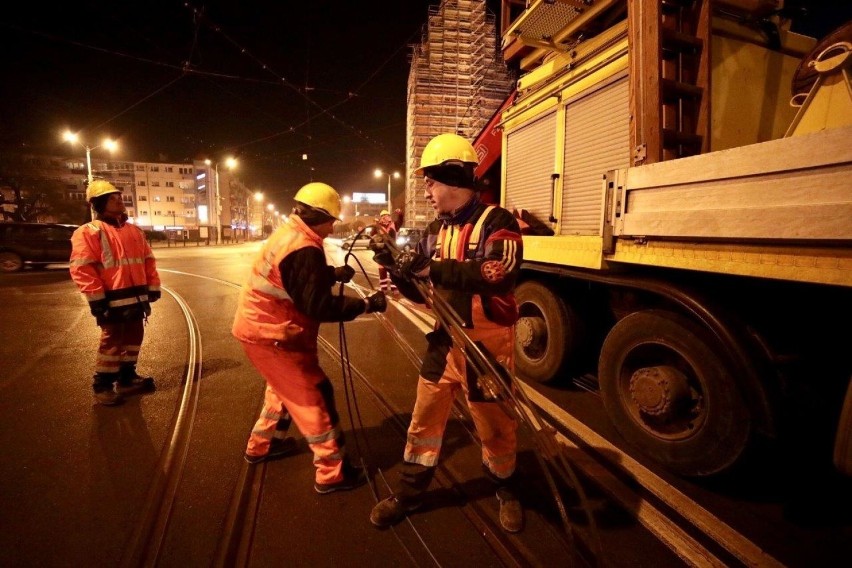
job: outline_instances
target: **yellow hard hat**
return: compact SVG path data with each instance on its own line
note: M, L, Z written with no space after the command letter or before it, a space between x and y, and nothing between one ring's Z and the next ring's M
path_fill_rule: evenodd
M89 203L95 198L112 193L121 193L121 190L117 189L114 185L105 180L93 180L88 186L86 192L86 199Z
M432 138L423 150L420 163L420 167L415 170L415 175L422 175L425 168L442 165L448 162L458 162L474 164L478 164L478 157L471 143L457 134L445 133Z
M389 211L385 209L380 212L380 216L390 215L390 213Z
M305 185L297 192L294 199L298 202L302 203L316 209L321 210L336 219L340 220L341 204L339 195L333 187L324 183L317 182L313 182Z

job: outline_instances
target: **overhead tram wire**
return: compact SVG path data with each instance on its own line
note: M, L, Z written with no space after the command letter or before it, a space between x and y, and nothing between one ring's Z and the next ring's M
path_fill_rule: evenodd
M181 79L185 77L185 73L171 80L167 83L137 101L117 114L98 125L92 128L93 131L103 127L152 97L168 88Z
M326 115L343 127L350 130L360 138L370 143L376 148L389 156L390 155L381 142L367 135L363 131L339 118L330 112L334 108L343 104L356 97L359 90L363 88L400 50L408 44L410 38L400 47L395 50L392 56L386 61L364 82L354 91L349 92L346 99L329 107L324 107L310 97L306 92L287 80L284 76L277 73L267 64L223 31L222 27L215 23L200 10L188 2L184 5L194 13L200 20L205 22L211 30L221 35L226 41L230 43L243 55L249 58L264 71L276 77L278 83L283 85L298 94L310 105L320 110L319 114L312 116L313 120ZM254 143L250 141L239 146L240 147ZM412 37L420 32L416 32Z

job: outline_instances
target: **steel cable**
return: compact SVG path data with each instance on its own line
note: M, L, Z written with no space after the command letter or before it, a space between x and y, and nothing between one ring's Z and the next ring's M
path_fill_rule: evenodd
M603 559L598 529L589 500L567 456L555 438L555 430L547 427L524 391L514 373L504 365L484 352L469 336L465 330L463 320L445 298L438 293L427 281L415 277L409 280L432 309L439 323L448 333L453 343L464 355L478 375L478 383L505 411L527 427L533 437L536 456L565 527L566 534L573 543L572 527L560 493L550 469L547 464L551 465L556 474L570 487L574 489L589 524L596 558ZM401 252L391 240L384 238L383 243L396 261Z

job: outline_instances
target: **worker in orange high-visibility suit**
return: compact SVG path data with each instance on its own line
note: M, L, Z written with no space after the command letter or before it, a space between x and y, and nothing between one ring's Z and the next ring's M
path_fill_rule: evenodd
M335 404L332 384L319 365L317 344L319 323L349 321L363 313L384 311L387 305L385 295L379 290L363 299L331 294L334 282L348 282L355 273L350 266L333 267L326 264L322 242L332 231L341 209L339 195L331 186L321 183L308 183L295 194L295 206L287 221L270 236L255 259L247 282L241 291L233 327L233 335L240 340L248 357L267 383L264 407L249 437L245 457L252 464L285 455L294 449L294 442L285 436L291 419L305 437L313 453L316 470L314 488L321 494L358 487L366 481L363 470L352 465L345 455L344 441Z
M381 231L391 239L395 239L397 231L394 223L388 210L381 210L377 225L377 230ZM392 291L396 293L397 287L393 283L386 267L379 265L378 267L380 288L379 289L384 292Z
M101 330L93 387L95 401L106 406L121 404L124 396L154 391L154 378L138 376L136 366L144 334L143 322L151 312L150 303L160 299L160 281L154 256L142 230L128 222L120 190L107 181L94 179L87 188L87 199L95 213L96 219L77 228L71 238L70 276L87 300L90 310Z
M513 292L523 256L521 235L516 218L504 208L483 203L479 198L474 171L478 156L469 141L455 134L440 134L424 147L419 168L414 172L425 177L425 197L437 214L413 252L403 252L395 260L377 238L371 243L376 263L388 266L392 278L404 296L416 302L425 301L414 280L428 284L450 304L464 323L465 332L471 340L478 343L497 361L511 370L513 365L514 327L519 314ZM423 504L423 495L435 473L447 422L457 393L463 392L482 445L482 462L487 478L494 482L501 526L508 532L520 532L524 521L516 469L516 421L497 400L489 398L482 392L461 348L453 342L448 329L440 325L426 336L428 345L420 370L415 403L405 445L401 475L392 496L376 504L370 515L371 522L380 528L397 523Z

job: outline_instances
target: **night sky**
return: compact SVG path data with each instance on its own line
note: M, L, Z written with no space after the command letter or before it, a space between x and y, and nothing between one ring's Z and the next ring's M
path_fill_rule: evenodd
M419 42L429 7L440 0L404 0L377 2L346 0L253 0L206 2L113 0L50 3L16 2L0 16L0 77L0 145L62 155L85 155L80 145L74 151L60 136L65 127L79 132L91 147L107 135L120 139L122 151L115 157L135 161L174 161L235 156L240 160L239 177L250 186L283 201L308 181L326 181L345 193L353 191L385 191L386 182L372 177L375 167L404 171L406 85L411 44ZM822 19L818 2L815 16L802 24L803 31L825 32L843 21ZM491 10L499 14L499 1L488 0Z
M85 151L60 140L65 127L78 132L91 147L108 135L120 139L121 151L115 158L137 161L184 161L233 155L241 161L238 176L251 187L285 199L307 181L327 181L342 191L385 191L387 181L373 178L374 168L404 171L406 92L410 44L419 42L430 4L438 0L401 0L394 2L248 0L224 2L122 1L104 2L15 3L15 11L0 16L2 91L0 98L0 145L58 154L84 156ZM92 156L107 157L106 150L98 149Z

